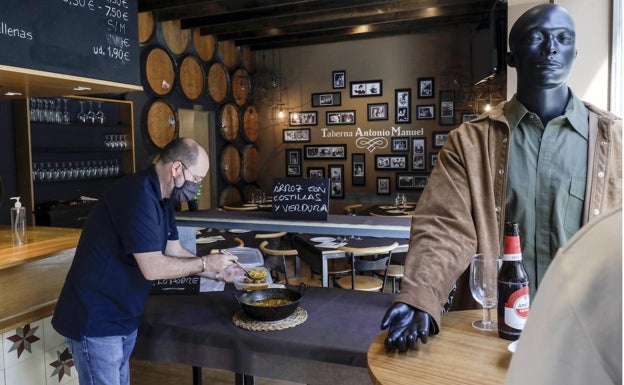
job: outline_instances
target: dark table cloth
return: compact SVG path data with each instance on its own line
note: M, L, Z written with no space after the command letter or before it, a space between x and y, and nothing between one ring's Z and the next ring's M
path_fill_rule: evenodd
M136 358L157 361L179 362L191 365L223 369L247 375L270 377L310 384L370 384L367 368L366 353L371 342L381 332L379 325L393 298L391 294L363 292L329 288L307 288L299 306L308 312L307 321L295 327L278 331L256 332L242 329L233 324L232 317L241 307L232 295L241 293L228 284L223 292L214 292L191 295L150 296L146 304L136 346L133 354Z

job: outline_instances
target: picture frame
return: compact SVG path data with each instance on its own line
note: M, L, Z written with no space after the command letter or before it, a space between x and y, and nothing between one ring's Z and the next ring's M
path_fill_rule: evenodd
M367 104L367 120L370 121L388 120L388 103L374 103L370 104Z
M399 124L402 123L411 123L411 88L406 88L404 89L395 89L395 123Z
M417 112L416 116L417 120L431 120L435 119L435 106L433 105L418 105L417 108Z
M332 71L332 88L335 89L342 89L346 88L346 71L344 70L340 70L336 71Z
M446 90L444 91L440 91L439 111L440 117L440 125L455 125L454 118L455 113L454 104L454 91L450 90Z
M301 128L299 129L285 129L281 132L283 132L283 143L310 142L310 128Z
M366 171L365 162L365 153L353 153L352 156L352 185L356 186L361 185L365 185L365 175Z
M388 177L377 177L377 181L376 185L377 187L376 192L377 190L377 195L390 195L390 178Z
M433 148L439 148L443 147L444 143L446 140L448 135L448 131L434 131L432 134L432 144Z
M292 126L318 125L317 111L301 111L299 112L289 112L289 125Z
M415 171L422 171L426 170L426 166L427 162L426 161L425 154L418 154L414 153L413 155L412 153L412 170Z
M428 181L429 176L428 174L408 173L396 173L396 190L422 190L426 185Z
M375 170L407 170L407 155L401 155L379 154L375 154Z
M365 81L356 81L350 82L350 97L368 97L381 96L383 95L382 86L382 80L369 80Z
M438 158L438 152L431 152L430 155L430 167L432 170L437 162Z
M302 157L302 153L301 149L285 149L286 175L288 177L299 177L303 174L301 172L302 160L301 162Z
M434 77L421 77L417 79L418 83L418 98L434 98L435 93L434 82Z
M326 111L326 125L352 125L356 123L356 110L346 110L344 111Z
M330 179L330 198L344 198L344 165L328 165L328 175Z
M321 167L308 167L307 170L307 177L310 178L317 178L324 179L325 177L325 169Z
M462 113L462 123L464 123L472 120L478 117L478 115L476 114L471 114L473 113L468 114L464 113L463 115Z
M410 147L409 146L409 138L407 137L395 137L391 138L391 152L408 152Z
M312 107L318 107L341 106L341 92L331 92L327 93L311 93L311 103Z
M412 138L412 153L415 154L425 155L426 151L426 138L422 137L416 137Z
M336 145L304 145L304 159L309 160L321 160L342 159L346 159L346 144L340 144Z

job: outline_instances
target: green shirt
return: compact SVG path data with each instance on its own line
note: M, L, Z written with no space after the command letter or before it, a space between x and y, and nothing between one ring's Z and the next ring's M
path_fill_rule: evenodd
M557 251L581 227L586 184L588 149L589 113L581 100L571 94L563 115L553 119L544 127L538 116L528 110L514 97L504 106L504 113L509 122L511 130L506 201L505 221L519 222L521 231L521 243L524 265L530 279L531 298L535 295L538 285Z

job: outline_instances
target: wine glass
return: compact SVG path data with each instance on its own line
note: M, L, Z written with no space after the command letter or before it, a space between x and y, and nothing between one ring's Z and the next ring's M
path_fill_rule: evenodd
M96 113L95 115L95 119L98 124L104 124L105 119L105 115L102 109L102 103L103 102L99 101L96 103L98 104L98 108Z
M92 123L92 124L95 123L95 116L96 116L95 112L93 108L93 101L89 101L89 108L86 117L87 122Z
M497 275L501 260L499 257L489 256L482 254L477 254L472 257L470 268L470 287L473 298L483 307L483 319L475 320L472 324L476 329L484 331L497 331L497 322L491 320L491 309L497 305L498 296L497 285Z
M84 110L84 101L79 101L79 111L77 115L78 122L85 123L87 122L87 116Z

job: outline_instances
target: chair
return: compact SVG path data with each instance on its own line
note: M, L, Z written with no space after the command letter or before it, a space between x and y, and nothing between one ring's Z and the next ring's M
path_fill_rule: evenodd
M394 264L390 263L386 270L378 270L374 273L380 276L385 276L392 279L392 292L396 293L400 292L400 284L404 276L405 268L403 264ZM397 282L398 284L398 291L397 288Z
M265 256L265 263L267 263L267 257L274 257L278 259L278 264L273 266L269 266L273 276L278 283L290 285L299 285L300 283L304 283L308 286L321 286L321 282L319 279L302 277L298 277L299 271L298 251L292 247L288 240L282 239L282 242L275 248L269 247L269 242L266 240L262 241L259 248ZM286 261L287 257L295 257L295 277L289 277ZM284 274L284 280L279 280L279 273Z
M238 237L236 237L233 239L237 244L236 248L237 247L244 247L245 244L243 240Z
M356 215L356 210L361 208L362 206L362 204L358 203L357 204L353 204L347 205L343 208L345 216L346 215Z
M335 283L339 288L367 291L383 291L385 287L387 276L387 268L392 255L392 251L398 247L398 243L395 242L389 245L373 247L357 248L342 246L338 247L339 250L345 251L351 259L351 276L344 276L336 280ZM382 280L373 276L355 274L365 272L374 272L380 270L386 271ZM362 259L367 256L371 256L375 258L374 260ZM386 256L378 258L379 255L386 255Z

